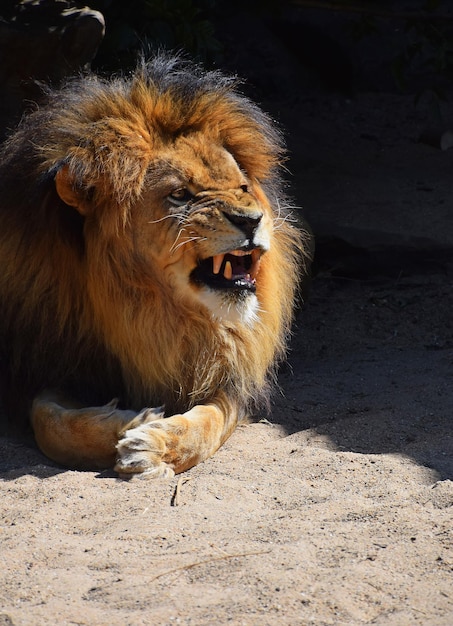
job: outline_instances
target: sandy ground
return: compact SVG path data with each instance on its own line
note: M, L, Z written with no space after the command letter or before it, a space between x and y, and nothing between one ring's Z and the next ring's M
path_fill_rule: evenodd
M0 546L4 565L0 574L0 625L80 624L95 625L204 624L314 624L451 625L453 618L453 439L451 425L453 357L453 329L447 318L453 304L451 284L444 275L429 275L388 283L360 283L322 278L315 280L309 304L299 315L290 363L280 373L284 395L278 396L270 421L241 426L215 457L173 481L119 481L110 473L72 472L53 467L37 452L14 442L2 441Z
M54 466L33 449L19 442L0 439L0 556L0 626L75 625L105 626L194 625L320 625L450 626L453 622L453 441L451 424L453 357L453 268L448 263L379 279L358 280L335 278L325 266L313 283L308 304L298 313L289 363L281 369L280 387L270 419L240 427L215 457L172 481L117 480L113 473L72 472ZM344 160L336 170L337 181L348 174ZM369 150L380 150L368 135L357 140L373 145ZM325 197L333 198L335 190L330 185ZM319 179L322 160L313 167ZM335 144L330 128L326 144Z

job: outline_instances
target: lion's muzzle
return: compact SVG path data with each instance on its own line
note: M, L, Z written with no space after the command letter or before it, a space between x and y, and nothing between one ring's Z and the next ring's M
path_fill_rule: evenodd
M226 291L246 294L255 292L262 254L269 249L269 231L261 208L250 198L242 206L234 205L229 198L208 198L204 194L202 207L198 206L192 217L192 224L196 226L196 232L199 236L209 231L211 244L209 251L200 249L201 253L196 266L190 276L192 284L202 287L206 287L217 292Z
M257 210L252 212L245 213L235 210L228 209L230 210L223 209L222 212L223 216L244 234L251 245L254 239L257 230L263 217L263 213Z

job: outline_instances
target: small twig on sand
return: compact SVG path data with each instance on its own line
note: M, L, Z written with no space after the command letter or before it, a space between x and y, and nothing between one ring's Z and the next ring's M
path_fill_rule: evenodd
M180 491L183 484L191 480L191 477L185 476L181 476L178 481L172 498L171 501L171 506L178 506L180 502Z
M218 561L236 558L240 558L248 556L268 554L272 550L267 550L265 551L255 551L233 554L228 554L217 557L213 557L205 560L196 562L183 566L178 567L161 573L152 578L149 582L153 582L158 579L167 575L175 573L189 570L202 565Z

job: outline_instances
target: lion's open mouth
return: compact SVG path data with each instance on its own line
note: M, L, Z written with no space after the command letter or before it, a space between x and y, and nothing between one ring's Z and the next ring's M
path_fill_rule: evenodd
M238 250L234 250L227 253L213 256L199 261L198 265L192 273L191 277L194 282L204 284L213 289L225 290L227 289L256 291L256 278L258 274L261 260L262 250L257 248L250 251Z

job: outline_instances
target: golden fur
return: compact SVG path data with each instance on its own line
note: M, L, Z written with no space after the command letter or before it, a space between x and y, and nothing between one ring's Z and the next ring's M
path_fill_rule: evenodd
M38 444L51 458L73 467L105 467L115 463L119 473L169 474L182 471L213 453L231 433L237 422L265 401L276 363L284 354L301 267L297 261L304 251L301 237L284 208L278 172L282 157L281 138L266 115L236 91L234 81L214 72L207 73L173 58L161 56L142 66L130 77L105 81L94 76L76 81L49 97L49 103L27 117L2 148L0 167L0 263L3 269L0 278L1 341L9 390L34 400L30 415Z

